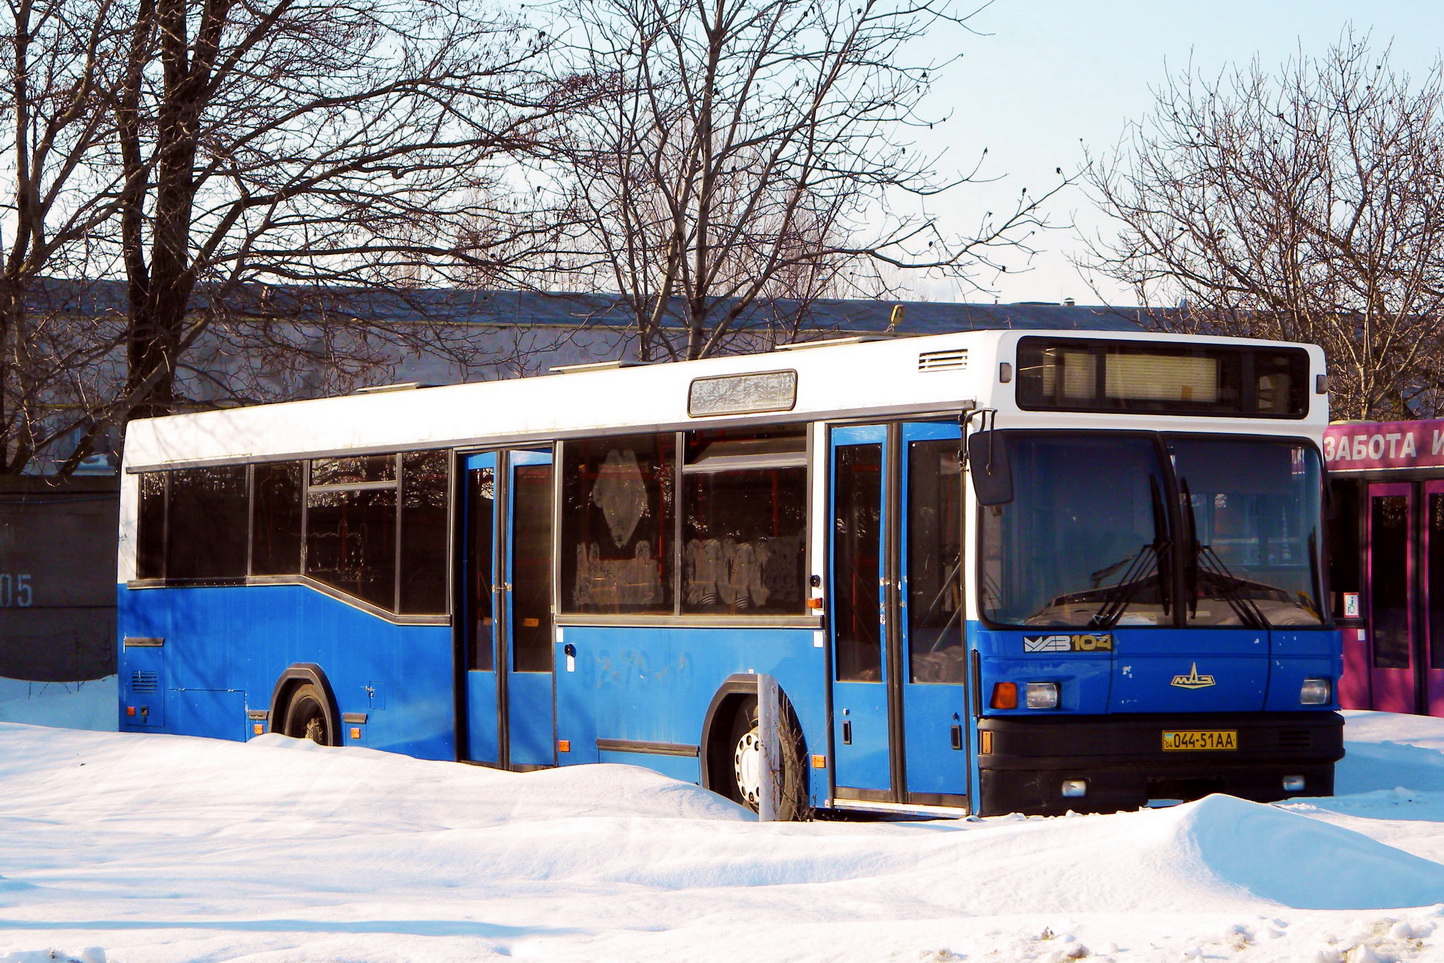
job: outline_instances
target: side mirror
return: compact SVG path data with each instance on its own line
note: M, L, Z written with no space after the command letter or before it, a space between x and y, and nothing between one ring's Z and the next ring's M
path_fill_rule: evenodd
M967 439L967 462L977 499L982 505L999 505L1011 502L1014 497L1013 483L1005 436L998 435L996 431L988 430L970 434Z

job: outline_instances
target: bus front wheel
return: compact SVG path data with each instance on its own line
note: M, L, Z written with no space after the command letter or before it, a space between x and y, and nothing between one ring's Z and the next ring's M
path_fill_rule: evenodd
M726 781L726 796L756 812L760 807L763 780L766 776L763 762L762 741L756 698L743 701L734 715L729 737L725 745L727 750L726 761L730 776ZM778 784L778 818L787 821L796 821L808 818L811 809L808 804L801 733L788 710L779 725L778 737L781 753Z
M334 745L327 714L324 695L316 685L308 683L297 688L290 698L285 719L284 734L290 737L308 739L321 745Z

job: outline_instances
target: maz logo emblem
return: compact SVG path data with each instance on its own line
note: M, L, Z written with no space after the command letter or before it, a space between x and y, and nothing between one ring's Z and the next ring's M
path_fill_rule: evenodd
M1211 675L1199 675L1196 662L1191 665L1191 672L1187 675L1176 675L1171 682L1172 686L1190 689L1197 689L1215 686L1215 678Z

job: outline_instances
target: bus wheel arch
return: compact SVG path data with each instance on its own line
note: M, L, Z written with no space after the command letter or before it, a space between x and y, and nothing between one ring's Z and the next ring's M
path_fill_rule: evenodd
M270 706L270 731L298 738L306 738L323 745L333 746L340 745L340 714L332 688L323 670L312 662L289 666L279 677L273 689Z
M726 679L714 695L705 717L700 747L702 787L757 811L756 766L744 757L757 751L757 679L756 675L738 674ZM780 712L779 735L782 753L782 770L779 817L787 822L810 818L811 812L806 766L807 754L800 724L785 692L779 689Z

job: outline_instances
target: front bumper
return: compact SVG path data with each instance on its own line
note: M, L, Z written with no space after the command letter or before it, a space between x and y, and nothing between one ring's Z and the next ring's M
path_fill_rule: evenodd
M1057 716L1049 718L1000 717L979 719L980 815L1016 812L1051 814L1132 810L1165 800L1191 800L1217 791L1261 802L1302 795L1319 796L1333 793L1334 764L1343 757L1343 719L1337 712L1302 712L1298 713L1144 714L1132 716ZM1236 750L1166 751L1162 748L1164 730L1236 731ZM1083 779L1085 795L1064 797L1063 784ZM1285 777L1302 777L1302 789L1285 790Z

